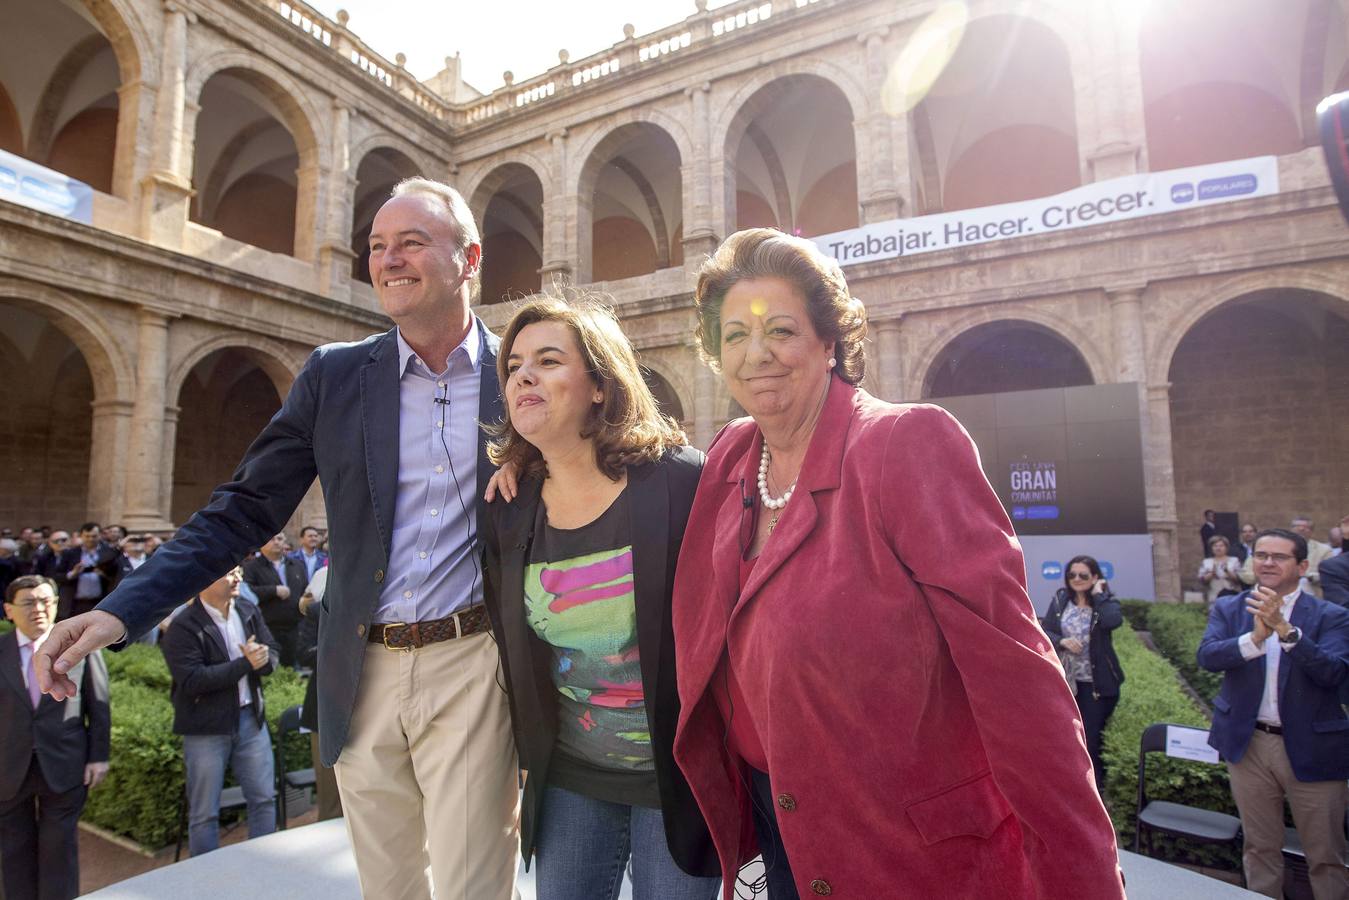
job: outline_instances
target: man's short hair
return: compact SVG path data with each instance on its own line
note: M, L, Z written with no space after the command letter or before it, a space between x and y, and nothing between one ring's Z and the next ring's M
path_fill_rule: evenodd
M1260 531L1255 538L1255 545L1264 537L1274 537L1290 541L1294 546L1294 555L1297 562L1305 561L1308 557L1308 547L1306 539L1291 530L1280 528L1271 528Z
M1205 509L1202 514L1206 517L1210 515L1216 515L1216 511L1212 509Z
M472 244L481 244L480 234L470 208L460 193L450 185L417 176L399 181L391 191L391 198L412 195L420 195L430 197L440 202L448 213L455 228L458 245L464 252Z
M1314 520L1311 517L1303 515L1297 515L1291 518L1290 525L1295 526L1300 523L1305 523L1309 526L1312 525Z
M54 596L57 592L56 581L44 576L34 575L25 575L15 579L6 587L4 601L6 603L14 603L19 591L35 589L43 585L51 586Z
M99 523L90 521L82 524L78 530L81 533L86 532L92 529L101 531L101 527Z
M302 538L309 532L313 532L316 534L321 535L320 530L316 526L308 525L301 528L300 537Z
M0 548L6 549L13 553L18 551L19 547L18 543L14 540L10 538L0 539Z

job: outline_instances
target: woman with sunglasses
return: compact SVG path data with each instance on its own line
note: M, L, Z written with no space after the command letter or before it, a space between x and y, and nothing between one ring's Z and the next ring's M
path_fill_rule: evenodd
M1119 700L1120 686L1125 679L1113 647L1112 632L1123 623L1122 608L1111 592L1097 561L1092 556L1080 555L1070 560L1065 573L1065 587L1058 590L1040 624L1060 654L1069 684L1073 686L1094 771L1098 792L1104 794L1104 765L1101 755L1103 731Z

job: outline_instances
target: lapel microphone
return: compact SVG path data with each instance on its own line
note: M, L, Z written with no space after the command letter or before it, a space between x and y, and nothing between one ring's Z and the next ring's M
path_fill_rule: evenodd
M742 507L747 510L753 508L753 497L746 492L745 487L745 481L743 477L739 480L740 491L742 498Z

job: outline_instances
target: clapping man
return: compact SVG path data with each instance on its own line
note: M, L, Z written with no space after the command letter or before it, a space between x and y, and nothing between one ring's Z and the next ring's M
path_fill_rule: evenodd
M193 857L218 848L219 803L227 766L242 787L247 805L248 834L250 838L272 833L276 827L273 751L266 723L261 678L272 672L278 659L275 642L257 607L237 597L241 575L236 569L209 586L170 623L161 644L173 681L174 733L182 735L189 809L189 845Z
M1255 589L1216 600L1197 653L1198 665L1224 675L1221 690L1215 700L1209 742L1227 762L1233 796L1238 808L1244 832L1243 861L1248 888L1270 897L1283 896L1284 799L1288 801L1306 856L1313 891L1318 900L1343 900L1349 893L1345 864L1345 815L1349 794L1349 724L1336 692L1349 676L1349 611L1319 599L1298 587L1307 569L1307 543L1301 535L1283 528L1259 532L1252 557L1257 583Z

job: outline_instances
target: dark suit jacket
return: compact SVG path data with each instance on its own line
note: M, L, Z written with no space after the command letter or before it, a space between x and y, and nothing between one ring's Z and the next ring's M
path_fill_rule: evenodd
M289 596L284 599L278 597L277 588L282 584L275 568L270 560L261 554L244 562L242 568L244 580L258 597L258 607L269 627L276 631L288 631L294 629L300 622L299 601L308 583L308 578L304 562L299 562L287 555L283 559Z
M1286 751L1295 776L1302 781L1341 780L1349 777L1349 722L1338 700L1337 689L1349 675L1349 611L1302 591L1288 619L1303 635L1291 651L1283 653L1278 670L1278 706ZM1213 700L1214 712L1209 742L1227 761L1240 762L1251 739L1264 690L1267 656L1245 661L1237 644L1241 636L1253 628L1253 616L1245 610L1249 590L1239 594L1221 598L1212 607L1206 632L1197 651L1198 665L1224 675L1220 694Z
M1321 561L1318 566L1319 579L1325 600L1337 604L1342 607L1349 608L1349 553L1341 553L1340 555Z
M686 781L673 760L673 742L679 711L670 602L676 561L704 459L700 451L687 447L671 451L657 464L630 467L628 484L638 641L644 694L668 847L680 866L693 874L716 875L721 872L707 829ZM525 618L523 586L543 480L536 478L524 481L512 503L497 502L488 506L486 600L503 658L511 699L514 729L522 767L528 771L521 814L522 856L530 860L557 729L557 692L550 675L553 659L551 648L537 637Z
M103 543L99 544L95 552L95 567L100 579L100 589L97 599L80 601L76 606L75 596L78 578L72 579L68 577L70 572L82 560L83 546L77 543L64 550L51 564L51 577L57 581L59 598L58 619L89 611L111 590L119 575L118 559L120 552L115 548Z
M73 789L83 782L84 767L89 762L103 762L109 760L110 738L110 712L107 668L99 652L91 654L68 673L79 686L77 695L61 702L44 693L36 710L32 708L23 675L16 631L0 636L0 724L0 803L12 798L19 789L27 773L35 748L43 776L51 790L61 792Z
M325 618L318 660L324 674L318 697L322 762L333 766L346 738L363 666L367 630L374 616L389 560L399 457L399 369L394 330L358 342L318 347L298 375L281 408L248 449L232 481L218 487L206 508L196 514L138 570L132 574L98 607L122 619L131 635L144 633L174 607L214 581L281 529L318 475L328 514L332 574L323 603ZM472 414L480 422L497 422L502 414L496 367L498 339L475 318L482 342L480 399L476 411L451 410L450 415ZM480 498L493 471L481 444L477 468L477 494ZM483 502L478 501L478 534L482 533Z
M235 599L235 606L240 616L245 636L255 635L257 642L270 646L269 662L259 670L254 670L246 657L231 659L219 629L214 620L198 598L176 616L164 635L160 645L173 679L171 693L175 713L174 733L181 735L228 735L237 732L239 717L238 681L248 676L253 711L260 726L265 719L261 677L272 672L279 659L279 648L257 607L245 600Z

